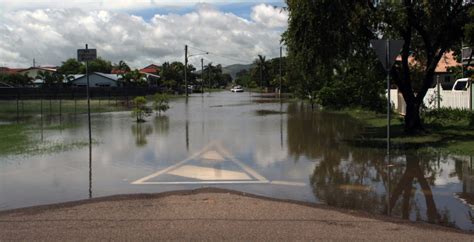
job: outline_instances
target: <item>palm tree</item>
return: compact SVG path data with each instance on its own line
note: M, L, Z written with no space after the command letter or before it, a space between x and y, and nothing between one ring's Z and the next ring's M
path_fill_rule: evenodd
M130 67L128 65L125 61L121 60L120 60L118 64L117 64L115 68L122 71L129 72L131 71Z
M269 68L268 67L268 62L266 61L266 57L261 55L258 55L258 57L254 62L255 66L256 65L258 72L259 70L260 80L260 87L262 88L264 84L264 73L266 76L266 72L267 72Z

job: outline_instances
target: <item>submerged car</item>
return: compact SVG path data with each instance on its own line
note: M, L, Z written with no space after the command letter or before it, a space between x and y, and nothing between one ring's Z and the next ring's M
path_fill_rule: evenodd
M240 86L235 86L231 88L230 91L233 92L244 92L243 88Z

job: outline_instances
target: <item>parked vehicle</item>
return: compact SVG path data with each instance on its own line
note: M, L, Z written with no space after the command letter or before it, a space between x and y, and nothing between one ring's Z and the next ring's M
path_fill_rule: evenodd
M241 86L237 85L238 86L231 87L233 88L229 90L232 92L244 92L243 88Z
M469 78L462 78L457 80L456 81L453 86L452 91L463 91L468 90L470 82L469 84Z

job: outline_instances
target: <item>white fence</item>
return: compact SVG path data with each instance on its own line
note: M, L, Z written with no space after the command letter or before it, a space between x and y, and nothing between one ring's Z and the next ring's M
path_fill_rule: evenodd
M469 89L465 91L450 91L439 89L437 87L429 89L423 101L426 107L430 109L443 108L463 109L467 109L474 110L472 102L474 98L474 94L472 90L472 84ZM406 112L406 104L402 95L397 89L392 89L390 93L391 93L391 101L395 111L399 113L404 115ZM440 91L438 96L438 90Z

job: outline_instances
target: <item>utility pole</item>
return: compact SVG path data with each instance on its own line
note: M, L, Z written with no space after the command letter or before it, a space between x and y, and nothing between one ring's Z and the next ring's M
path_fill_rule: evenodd
M203 65L203 58L201 58L201 92L203 97L204 91L204 80Z
M185 74L184 72L185 80L185 93L187 99L188 97L188 92L187 75L187 71L188 55L187 57L188 53L188 47L189 46L185 45L185 66L184 70Z
M33 68L37 67L36 66L35 58L33 58Z
M282 82L282 46L280 46L280 59L279 63L280 61L279 65L280 63L279 68L280 68L279 73L279 83L280 81L279 85L280 83L279 88L279 96L281 100L281 96Z

